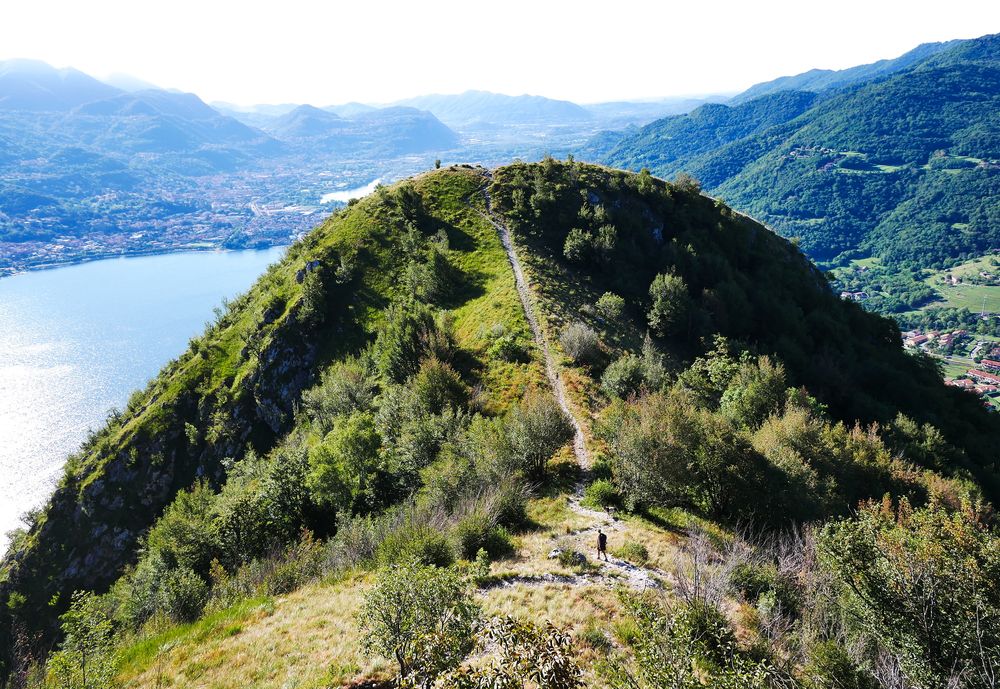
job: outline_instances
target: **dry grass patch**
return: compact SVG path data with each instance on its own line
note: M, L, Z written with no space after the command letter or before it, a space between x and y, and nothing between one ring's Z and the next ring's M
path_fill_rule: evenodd
M360 653L355 615L361 601L361 591L367 584L367 577L359 577L332 585L314 584L276 600L271 614L245 618L239 624L239 628L210 635L182 635L170 641L147 667L126 669L120 679L125 687L210 687L214 689L286 688L309 689L342 685L358 677L387 677L391 671L385 662L366 658Z
M581 665L585 670L586 687L605 687L604 683L593 673L594 662L602 655L600 651L578 640L586 631L595 627L610 628L613 622L619 618L620 610L617 594L609 588L600 587L551 584L536 586L517 586L492 589L486 592L483 598L483 611L489 615L508 615L541 623L548 621L559 627L568 631L577 639L576 647Z

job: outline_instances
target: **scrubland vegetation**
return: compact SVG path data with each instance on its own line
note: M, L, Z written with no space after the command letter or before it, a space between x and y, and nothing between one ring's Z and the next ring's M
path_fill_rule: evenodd
M281 686L570 687L989 687L1000 658L1000 572L993 515L996 421L962 394L945 389L935 369L903 353L894 325L840 300L794 246L685 185L552 159L493 171L446 168L377 192L311 233L84 450L34 528L21 535L3 569L8 681L12 687ZM105 577L76 573L74 547L105 548L101 533L113 528L95 484L141 493L141 472L120 488L113 480L122 457L176 468L159 509L123 543ZM484 216L487 184L496 217L510 228L529 277L532 301L593 460L581 467L569 447L575 428L552 394L501 244ZM205 401L213 383L247 400L251 414ZM155 457L137 439L177 426L184 430ZM610 563L593 558L597 525L610 533ZM169 391L203 402L152 414ZM313 353L294 364L285 353L293 340ZM189 379L191 367L206 355L213 375ZM74 524L79 544L46 524Z

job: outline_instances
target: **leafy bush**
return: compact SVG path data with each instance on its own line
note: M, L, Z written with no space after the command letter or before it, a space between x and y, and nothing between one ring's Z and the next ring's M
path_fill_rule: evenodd
M539 689L578 689L583 686L583 672L576 659L571 636L548 623L544 627L512 617L497 617L484 625L477 639L478 654L490 658L491 662L483 663L448 674L434 685L440 689L464 689L494 687L520 687L533 686Z
M501 482L489 496L491 510L496 516L497 523L502 526L514 528L525 525L527 519L526 507L532 492L524 483L515 479L508 479Z
M555 399L550 394L531 394L522 399L521 403L510 411L504 419L504 427L509 445L509 459L511 467L531 477L539 478L544 474L546 463L554 453L572 439L574 430L572 424Z
M598 334L592 329L583 323L577 322L565 327L560 336L560 342L565 352L578 364L589 365L596 363L600 360L601 352Z
M491 534L496 526L494 518L481 509L476 509L464 516L454 527L453 536L456 542L458 555L467 560L472 560L480 550L485 550L492 556L487 546Z
M147 535L146 551L161 559L168 568L184 567L198 571L206 571L217 546L217 539L212 520L216 506L216 495L206 481L197 482L189 491L180 492Z
M648 550L643 544L633 541L625 541L620 548L615 549L611 552L615 557L634 564L645 565L649 562L649 554Z
M578 551L569 549L559 551L557 559L561 566L570 569L584 569L588 567L589 563L586 555Z
M842 583L850 605L857 615L853 631L880 644L892 654L910 686L946 686L958 676L966 686L989 687L992 676L986 668L996 667L1000 657L1000 542L968 504L953 512L939 505L913 510L904 497L895 511L889 502L868 505L854 518L827 525L820 536L820 555Z
M630 404L619 400L610 405L597 431L609 443L609 456L616 482L630 506L641 505L694 508L716 516L745 516L753 512L765 519L774 518L760 501L760 491L766 476L763 461L728 421L699 406L690 393L676 389L667 394L650 394Z
M349 416L338 418L334 426L321 443L310 451L308 485L316 503L357 513L370 510L378 503L378 497L374 493L376 474L381 467L379 453L381 439L375 424L374 416L367 412L357 412Z
M312 420L318 422L325 431L331 427L334 417L356 411L364 411L370 409L377 390L373 372L360 359L347 359L332 366L322 375L321 383L305 391L302 396L303 409Z
M480 614L464 581L451 569L424 565L408 560L395 567L381 569L375 585L365 597L359 615L362 647L366 653L379 655L397 662L399 680L411 679L419 686L429 686L441 674L458 666L474 646L473 632Z
M377 549L377 559L384 565L394 564L412 561L424 565L442 567L450 566L454 561L454 552L447 535L439 529L428 526L408 525L388 533Z
M311 533L306 532L299 542L274 559L274 566L263 580L263 593L270 595L280 595L288 593L319 577L322 570L323 557L324 553L322 544L314 539Z
M610 292L605 292L597 301L595 305L598 314L603 318L609 321L616 321L620 319L624 313L625 305L625 300L620 296Z
M601 379L602 390L611 397L626 398L640 392L644 381L642 362L638 357L627 352L610 364L605 370Z
M186 567L170 571L164 578L160 593L161 597L160 606L162 611L173 620L177 622L188 622L196 620L201 613L209 597L209 587L205 580Z
M648 321L651 328L659 337L672 336L686 336L689 331L692 302L684 279L678 275L670 274L660 274L655 277L649 289L649 293L652 300L652 305L648 313Z
M568 233L564 243L563 252L566 259L573 263L582 264L589 260L593 252L592 240L589 234L584 230L577 228L573 228Z
M430 343L442 336L431 309L425 305L412 301L410 302L394 302L386 312L386 320L379 331L372 349L374 360L380 372L390 380L402 384L419 370L420 361L430 352Z
M71 689L111 689L115 684L117 660L114 650L115 644L114 627L100 598L91 593L75 592L70 609L60 617L64 639L59 650L50 657L46 665L47 673L57 687Z
M811 646L807 663L802 673L807 679L807 686L817 689L876 689L879 685L871 674L859 671L846 649L835 641L820 641Z
M410 383L418 403L425 414L439 414L446 408L458 408L466 402L467 390L461 379L451 366L432 357L422 361L419 371Z
M621 495L617 488L610 480L604 479L597 479L586 487L584 494L583 503L588 506L601 509L611 506L619 506L621 503Z
M511 334L503 334L493 340L488 349L488 355L492 358L502 361L511 362L518 362L523 361L527 358L527 353L524 348L520 345L516 337Z
M689 687L706 686L737 689L766 689L772 685L767 681L771 673L769 665L741 651L735 644L735 637L724 616L718 610L703 604L667 604L648 595L636 595L622 592L621 597L627 614L633 625L629 628L628 643L634 656L634 668L626 669L620 660L613 661L613 688L658 689L662 687Z

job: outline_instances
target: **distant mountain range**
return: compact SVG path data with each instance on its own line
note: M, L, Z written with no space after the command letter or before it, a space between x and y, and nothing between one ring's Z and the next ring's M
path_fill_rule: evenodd
M392 170L390 161L415 154L433 157L457 146L460 137L428 112L410 108L343 107L340 115L308 106L261 108L260 122L248 122L206 104L194 94L154 88L132 76L109 79L129 88L119 88L72 69L57 69L37 61L14 60L0 63L0 275L17 269L124 253L144 253L191 247L266 245L289 242L292 235L313 225L324 194L344 187L361 186ZM395 174L402 174L429 165L425 159ZM312 190L303 180L319 174Z
M101 82L75 69L55 69L42 62L31 60L11 60L0 63L0 109L33 112L66 112L84 104L119 94L120 90Z
M981 39L924 45L896 59L836 72L816 70L754 86L725 104L705 105L686 115L663 118L636 130L597 135L579 155L629 169L647 168L669 178L684 170L700 180L704 188L790 237L800 237L804 249L814 258L827 261L865 255L877 256L887 265L938 266L1000 247L1000 36L986 36Z
M601 129L636 125L701 104L699 100L683 99L587 106L535 96L512 96L476 91L450 96L434 95L386 105L351 103L322 107L307 104L237 105L222 103L207 104L194 94L158 88L132 75L113 75L102 81L73 69L57 69L38 61L14 60L0 63L0 275L20 269L119 254L154 252L193 247L268 245L283 242L316 223L314 215L348 189L365 187L374 179L393 180L431 166L437 158L470 159L488 164L568 152Z
M460 127L472 125L539 124L585 122L593 118L593 114L583 107L571 102L530 95L512 96L482 91L468 91L455 95L427 95L400 101L398 105L408 106L430 111L449 126Z

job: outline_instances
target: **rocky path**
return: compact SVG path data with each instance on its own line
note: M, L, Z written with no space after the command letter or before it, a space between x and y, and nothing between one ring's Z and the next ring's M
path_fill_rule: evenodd
M492 178L491 173L485 172L486 182L481 190L485 203L485 213L480 212L496 231L504 248L514 275L517 292L536 345L542 353L546 375L558 403L574 427L573 449L578 463L585 470L590 468L591 462L582 426L568 401L564 383L536 314L533 296L529 288L509 230L501 219L493 212L489 188ZM632 588L641 589L660 586L662 581L671 580L671 576L660 569L643 567L611 556L609 561L592 560L599 568L593 573L568 575L550 574L511 577L503 580L500 586L529 585L544 585L554 583L577 585L605 584L610 585L624 582ZM568 503L569 510L591 520L592 526L560 537L555 541L558 548L571 542L575 544L583 538L592 541L591 550L596 550L597 530L602 529L614 536L620 544L629 530L627 525L607 512L584 507L581 502L585 485L581 479Z
M495 228L507 255L508 260L513 270L517 292L536 344L542 353L546 374L556 399L562 409L574 426L574 452L580 465L585 469L589 468L590 460L582 427L568 402L563 381L552 355L546 338L537 318L531 293L529 289L508 228L492 211L488 183L482 189L486 211L484 216ZM486 179L491 180L489 171Z

